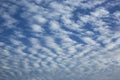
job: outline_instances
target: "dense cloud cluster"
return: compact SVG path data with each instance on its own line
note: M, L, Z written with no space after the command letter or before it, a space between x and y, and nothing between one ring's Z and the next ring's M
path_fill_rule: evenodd
M120 49L120 1L118 0L0 0L0 80L120 80Z

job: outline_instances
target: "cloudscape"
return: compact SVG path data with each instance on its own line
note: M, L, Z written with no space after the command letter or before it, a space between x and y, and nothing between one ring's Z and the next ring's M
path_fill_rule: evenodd
M119 77L120 71L120 0L0 0L0 80L120 80L120 75Z

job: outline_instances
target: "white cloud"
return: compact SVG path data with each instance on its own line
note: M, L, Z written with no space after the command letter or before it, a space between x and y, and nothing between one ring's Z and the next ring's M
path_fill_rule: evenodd
M37 24L34 24L31 26L33 31L36 32L43 32L43 30L41 26Z
M36 22L44 24L47 20L43 17L39 15L36 15L32 17L36 20Z
M97 43L95 41L88 37L84 37L83 40L90 45L95 45Z
M0 46L4 46L5 44L2 42L0 42Z
M50 29L57 32L58 31L60 30L60 26L58 22L56 21L50 21Z
M103 8L98 8L96 11L91 13L92 15L96 17L100 17L109 16L109 12Z

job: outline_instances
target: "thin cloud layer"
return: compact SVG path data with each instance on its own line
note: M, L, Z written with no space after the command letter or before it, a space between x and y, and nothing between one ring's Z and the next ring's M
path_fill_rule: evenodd
M0 61L0 79L3 80L49 80L88 80L119 80L120 78L118 74L120 73L120 34L120 11L119 0L110 1L112 0L88 0L90 1L82 0L42 0L19 0L21 1L13 0L1 0L0 3Z

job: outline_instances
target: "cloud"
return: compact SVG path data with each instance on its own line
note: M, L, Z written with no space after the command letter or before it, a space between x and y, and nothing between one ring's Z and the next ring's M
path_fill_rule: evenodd
M40 25L34 24L32 26L32 30L35 32L42 32L42 27Z
M1 68L0 73L6 77L0 76L0 79L4 79L9 80L12 74L17 73L13 80L24 75L22 78L27 80L26 76L27 76L36 80L39 78L46 80L47 78L53 80L60 80L64 78L64 80L68 80L73 79L78 80L80 79L85 80L89 78L91 80L96 80L96 78L100 78L97 80L101 80L102 77L107 80L112 79L116 79L120 78L111 75L117 75L120 64L120 60L119 56L120 50L120 34L119 30L120 12L118 11L111 12L108 8L114 5L109 6L111 2L104 0L99 1L97 0L92 0L88 1L84 0L60 0L62 1L56 0L55 1L49 0L34 0L36 1L30 0L23 0L19 1L13 0L15 1L3 2L1 6L0 12L3 12L4 14L0 13L0 28L1 26L0 35L0 64ZM109 71L107 70L113 69L111 66L112 65L116 66L115 72L110 74L110 79L108 76ZM88 13L84 14L80 12L86 11L86 9ZM11 70L6 73L1 73L6 71ZM37 72L39 75L34 76ZM114 6L116 5L117 1L116 0ZM29 76L29 72L32 76ZM91 75L95 73L97 75ZM112 18L113 20L109 20ZM81 75L76 74L82 74Z
M39 15L34 15L33 18L34 20L35 18L36 22L43 24L46 23L47 20L41 16Z

